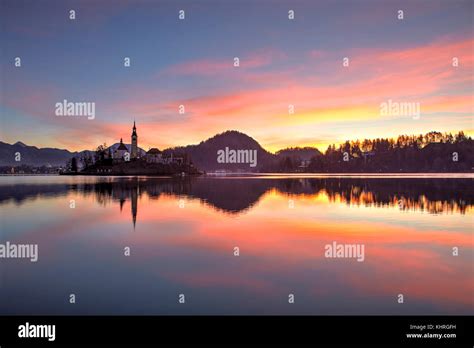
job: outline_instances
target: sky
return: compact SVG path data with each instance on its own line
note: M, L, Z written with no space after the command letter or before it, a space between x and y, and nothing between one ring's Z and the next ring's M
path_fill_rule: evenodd
M139 146L146 150L152 147L164 148L198 143L226 130L238 130L251 136L270 152L291 146L315 146L324 151L329 144L350 140L425 133L430 131L455 132L461 130L473 136L474 45L473 2L458 0L416 0L406 1L354 0L317 1L287 0L220 1L208 0L68 1L0 0L0 78L0 140L9 143L21 141L29 145L77 150L92 149L103 143L112 144L123 138L125 143L130 143L131 127L136 120ZM56 116L55 104L62 101L95 103L95 118ZM381 103L396 102L420 105L420 117L402 114L381 115ZM124 57L130 57L131 67L124 67ZM21 57L21 67L15 67L15 57ZM185 20L178 19L180 9L185 11ZM240 67L234 67L234 57L239 57ZM288 10L294 10L294 20L288 18ZM71 9L75 11L76 19L69 19ZM179 114L179 105L184 105L185 113ZM289 113L289 105L294 105L294 114ZM342 65L345 57L349 58L348 66ZM453 66L453 57L458 59L458 66ZM399 19L399 10L403 10L403 19Z

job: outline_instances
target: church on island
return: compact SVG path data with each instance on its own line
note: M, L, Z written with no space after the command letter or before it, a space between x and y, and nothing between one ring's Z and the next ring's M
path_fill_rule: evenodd
M136 125L134 120L131 137L131 147L130 152L126 145L123 142L122 138L120 139L120 143L113 153L113 159L118 161L123 160L127 161L131 159L135 159L139 158L138 149L138 136L136 130Z
M136 160L141 159L150 164L176 164L180 165L184 163L184 157L175 155L171 152L166 154L156 148L152 148L146 153L138 148L138 138L136 124L134 120L131 137L131 144L130 149L124 144L122 137L120 140L119 146L113 151L112 156L114 162L126 162L132 160Z
M70 169L67 169L60 174L67 175L158 175L168 176L177 175L181 176L188 175L198 175L202 173L195 167L186 152L178 153L173 149L168 149L161 151L156 148L150 148L148 152L138 147L138 136L136 123L134 120L131 136L131 145L125 144L121 138L120 143L109 147L103 146L99 146L95 152L94 159L87 154L81 158L82 166L74 168L71 161Z

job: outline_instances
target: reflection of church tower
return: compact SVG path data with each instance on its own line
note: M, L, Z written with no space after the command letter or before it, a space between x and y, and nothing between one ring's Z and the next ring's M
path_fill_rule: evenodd
M134 123L131 138L131 158L134 159L138 157L138 144L137 146L138 137L136 131L135 120Z
M131 209L133 221L134 228L136 224L137 212L137 208L138 190L138 186L131 189Z

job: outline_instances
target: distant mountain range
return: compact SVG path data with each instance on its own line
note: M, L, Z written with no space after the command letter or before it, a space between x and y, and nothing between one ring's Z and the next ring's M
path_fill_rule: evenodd
M14 144L5 143L0 141L0 166L10 166L27 165L40 166L44 165L49 166L58 166L63 165L74 156L78 155L78 152L71 152L65 149L49 148L39 148L35 146L29 146L19 141ZM17 154L21 155L20 161L16 161Z
M188 146L165 149L164 153L175 152L173 153L187 154L197 168L208 171L216 170L245 171L256 171L271 167L281 156L297 158L299 160L308 160L313 157L322 154L315 148L291 148L279 151L276 155L267 151L255 140L251 137L243 133L236 131L227 131L216 135L196 145L188 145ZM27 145L21 142L9 144L0 141L0 166L14 166L21 165L44 166L63 166L73 157L80 158L84 155L94 156L94 151L86 150L78 152L72 152L66 149L46 148L39 148ZM217 154L219 150L224 150L226 147L231 150L256 150L257 156L256 167L250 167L248 163L218 163L217 158ZM112 153L119 146L119 142L110 146ZM15 154L20 152L21 158L20 162L15 161ZM141 155L145 155L146 151L140 148ZM131 144L125 144L130 151Z
M74 157L80 158L84 155L94 156L95 151L86 150L78 152L72 152L66 149L48 148L39 148L35 146L30 146L19 141L13 144L10 144L0 141L0 166L16 166L20 165L43 166L64 166L68 160ZM119 146L119 142L109 147L112 152ZM21 161L16 161L16 154L19 153L21 157ZM131 144L125 144L130 152ZM146 153L143 149L139 149L143 155Z

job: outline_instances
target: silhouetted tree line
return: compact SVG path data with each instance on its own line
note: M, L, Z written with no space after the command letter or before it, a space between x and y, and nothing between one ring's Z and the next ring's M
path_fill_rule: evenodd
M82 182L78 183L54 182L43 184L38 183L0 186L0 205L11 200L18 204L41 197L52 197L63 196L68 192L94 197L98 203L105 205L116 202L122 207L124 202L137 199L145 194L150 200L156 200L165 195L195 199L222 212L233 214L242 212L252 208L266 193L274 191L292 198L326 196L331 202L344 203L352 206L397 207L401 210L424 211L435 214L444 213L457 213L464 214L474 207L474 189L471 178L406 178L402 179L384 178L371 179L363 178L322 178L298 179L292 178L273 180L255 178L251 180L245 179L222 180L213 178L197 178L188 176L184 178L159 178L147 177L122 178L114 180Z
M348 141L338 146L330 145L324 154L312 157L310 161L304 161L297 157L286 156L279 159L277 171L286 172L326 172L330 173L339 172L450 172L471 172L474 164L473 147L473 140L461 131L456 134L436 132L430 132L424 135L401 135L396 138L383 138Z

